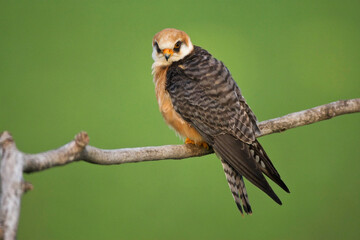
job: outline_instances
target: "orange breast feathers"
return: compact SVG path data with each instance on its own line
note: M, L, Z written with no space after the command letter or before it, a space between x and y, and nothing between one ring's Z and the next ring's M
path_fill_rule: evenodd
M165 89L166 79L166 74L168 67L156 66L158 67L154 67L153 71L156 95L159 106L159 109L166 123L176 131L180 136L191 139L197 144L203 143L204 141L200 134L175 111L169 94Z

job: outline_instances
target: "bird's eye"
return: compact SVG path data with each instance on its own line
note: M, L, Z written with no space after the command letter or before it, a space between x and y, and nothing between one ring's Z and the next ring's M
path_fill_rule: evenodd
M174 50L175 52L179 52L182 42L181 41L177 41L175 45L174 46Z
M157 42L155 42L154 45L155 46L158 53L161 53L161 49L159 47Z

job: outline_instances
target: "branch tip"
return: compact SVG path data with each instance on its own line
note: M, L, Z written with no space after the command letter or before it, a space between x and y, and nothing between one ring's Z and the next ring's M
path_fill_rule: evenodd
M22 189L24 193L25 193L34 189L33 185L29 182L25 181L23 181L22 184Z
M79 133L75 136L75 141L78 146L82 148L84 148L87 144L88 146L89 141L89 137L87 133L84 131L83 131Z
M11 132L5 131L1 133L0 136L0 145L4 145L10 142L13 142L14 141L12 135L9 133Z

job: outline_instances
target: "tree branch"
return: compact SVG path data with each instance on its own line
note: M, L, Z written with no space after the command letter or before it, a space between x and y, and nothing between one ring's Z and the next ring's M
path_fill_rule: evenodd
M2 233L5 239L15 239L18 224L18 220L20 212L20 208L21 196L23 192L23 188L22 185L23 181L22 174L23 167L22 158L22 153L16 149L16 146L11 136L8 132L4 132L0 137L0 144L2 148L2 156L0 173L1 177L0 217L0 233Z
M258 137L271 134L277 132L281 132L293 128L306 125L325 120L330 119L334 117L346 114L360 112L360 98L355 98L357 99L342 100L319 106L309 109L289 114L282 117L264 121L258 124L261 130L262 134L257 136Z
M81 160L95 164L108 165L147 161L170 159L181 159L200 156L213 153L213 149L207 149L193 145L174 145L151 147L130 148L110 150L105 150L94 147L88 145L89 138L86 132L82 132L77 135L74 140L58 149L36 154L27 154L23 153L18 150L12 137L6 130L0 136L1 183L0 200L0 239L10 240L15 239L20 209L20 203L23 192L32 189L32 185L23 181L22 172L30 173L44 170L52 167L64 165L72 162ZM360 98L348 100L342 100L302 111L293 113L277 118L258 123L261 133L257 137L287 130L293 128L310 124L337 116L350 113L360 112Z

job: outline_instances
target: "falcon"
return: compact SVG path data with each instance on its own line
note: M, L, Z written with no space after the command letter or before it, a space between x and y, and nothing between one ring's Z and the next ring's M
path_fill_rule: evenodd
M252 212L244 182L244 177L264 192L276 202L281 205L281 201L272 189L263 174L266 175L284 190L289 193L288 189L266 153L256 138L256 134L260 132L255 116L243 97L239 88L226 67L222 62L213 57L210 53L198 46L193 45L189 37L185 32L170 27L155 34L152 43L153 48L152 57L154 61L152 67L153 79L155 86L155 91L160 111L166 123L185 139L185 143L211 147L220 159L231 191L236 204L241 213L251 214Z

